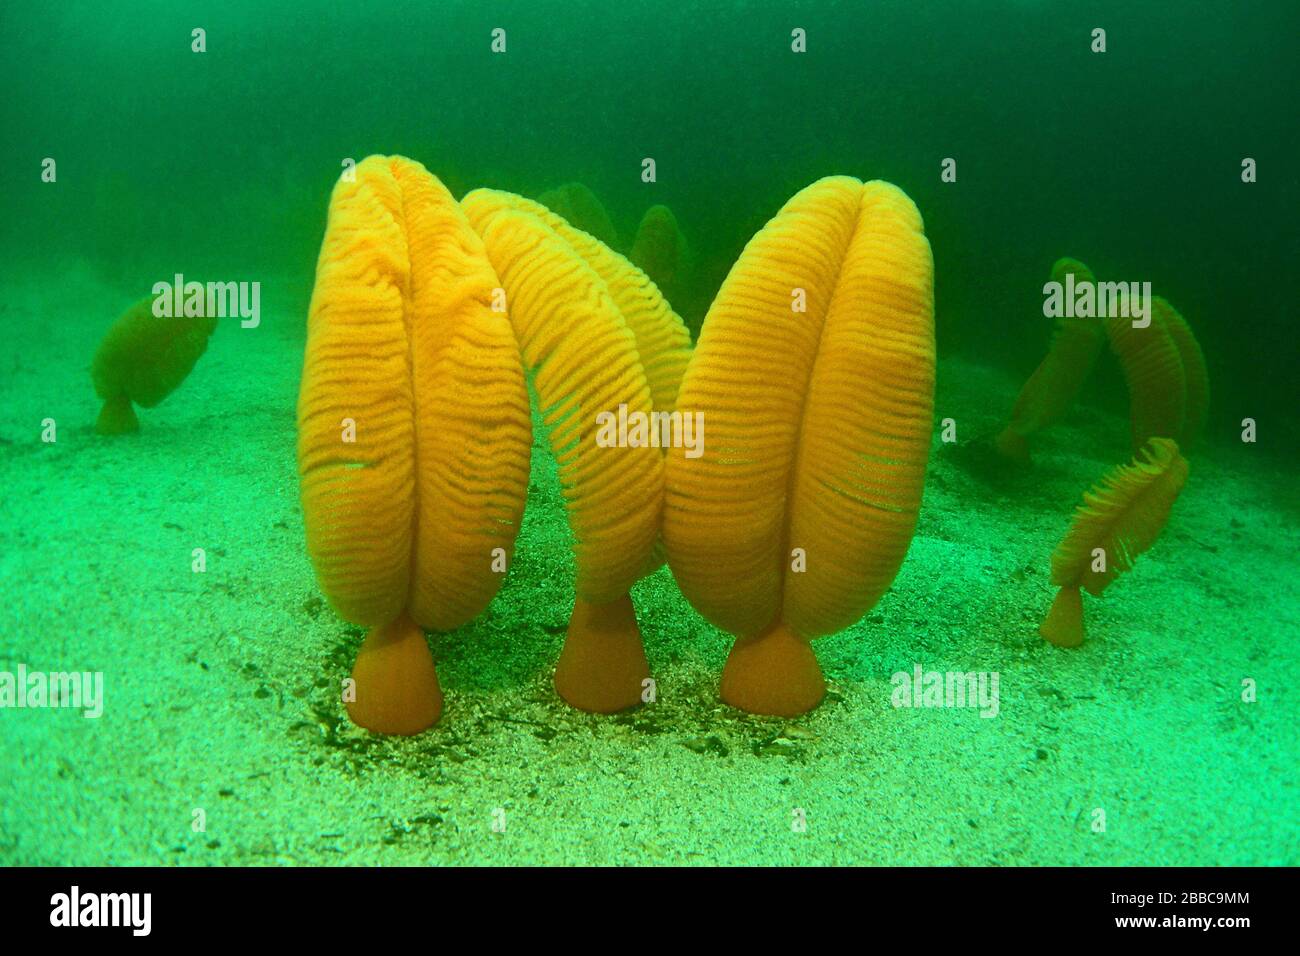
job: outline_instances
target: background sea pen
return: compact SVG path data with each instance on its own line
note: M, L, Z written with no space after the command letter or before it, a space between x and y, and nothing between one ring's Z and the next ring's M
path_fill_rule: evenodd
M1081 645L1084 636L1081 588L1098 597L1118 575L1130 570L1136 557L1151 547L1165 526L1172 506L1187 479L1188 465L1172 438L1151 438L1130 464L1117 466L1085 493L1067 534L1053 554L1051 582L1060 589L1040 629L1040 634L1056 646L1069 647Z
M1029 456L1028 439L1057 422L1071 406L1092 370L1105 342L1105 332L1101 320L1094 317L1064 314L1057 318L1047 354L1029 378L1017 398L1009 424L996 438L995 446L1005 457L1025 462ZM1089 268L1077 260L1066 257L1056 261L1051 270L1051 281L1064 285L1071 275L1076 287L1083 283L1095 284L1095 277Z
M99 434L119 434L139 431L139 422L132 406L154 407L175 390L188 375L205 350L218 321L215 317L195 316L158 317L153 314L154 297L150 296L138 301L107 330L96 351L92 365L92 378L97 394L105 401L95 426Z

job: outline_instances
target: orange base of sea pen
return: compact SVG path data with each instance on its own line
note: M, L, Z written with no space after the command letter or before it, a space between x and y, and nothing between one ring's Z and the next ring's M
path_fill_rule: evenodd
M592 604L580 598L576 600L565 643L556 667L554 686L559 695L572 706L588 712L613 713L640 705L645 682L649 677L649 667L630 596L625 596L606 604Z
M825 693L824 677L809 642L789 629L783 622L778 622L760 635L736 640L722 674L721 697L725 703L750 713L788 717L794 717L810 711L820 703Z
M352 672L356 699L346 703L348 713L354 724L379 734L415 735L432 726L440 717L443 699L434 664L424 632L404 613L396 620L369 631L359 652Z
M1047 616L1040 626L1039 633L1052 644L1061 647L1077 647L1083 643L1083 623L1082 600L1079 587L1062 587L1055 598Z
M95 428L97 433L107 435L134 433L139 431L139 422L130 399L125 395L118 395L105 401L98 417Z

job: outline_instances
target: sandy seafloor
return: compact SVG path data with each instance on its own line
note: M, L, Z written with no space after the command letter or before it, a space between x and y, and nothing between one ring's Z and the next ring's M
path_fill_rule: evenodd
M719 704L716 686L729 641L688 607L664 568L633 590L659 691L658 703L615 718L579 714L559 702L549 684L572 599L572 566L553 468L540 444L516 562L498 598L476 622L432 640L447 701L442 724L416 739L378 739L349 725L337 697L361 635L322 603L305 553L293 449L303 319L264 297L261 329L224 320L190 379L158 409L142 411L140 436L97 438L88 363L99 334L134 297L73 269L52 280L10 275L0 307L0 585L0 669L103 670L106 713L96 721L67 710L0 710L0 864L1300 864L1300 668L1296 656L1297 511L1294 473L1260 446L1244 446L1220 435L1191 459L1191 478L1163 538L1100 600L1086 599L1088 642L1076 652L1049 647L1035 631L1051 600L1047 561L1083 488L1127 455L1127 422L1081 405L1043 440L1032 469L990 480L935 445L918 533L895 585L859 625L815 644L832 690L818 711L794 721L748 717ZM926 669L999 672L1000 716L983 720L975 710L892 708L890 675L919 661ZM1021 380L973 365L941 360L936 418L953 416L964 439L1002 423ZM40 443L40 421L57 420L57 444ZM207 573L191 572L192 548L208 551ZM1241 702L1242 678L1257 681L1258 701ZM205 810L206 832L192 830L195 808ZM1095 808L1105 810L1105 833L1092 830ZM796 807L805 812L806 831L791 829ZM492 831L496 809L505 809L505 832Z

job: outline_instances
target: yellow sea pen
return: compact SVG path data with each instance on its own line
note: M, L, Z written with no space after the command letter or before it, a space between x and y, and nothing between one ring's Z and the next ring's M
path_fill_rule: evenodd
M1094 366L1106 339L1102 321L1093 317L1080 317L1062 314L1057 320L1047 354L1023 387L1014 406L1009 424L996 438L995 447L1007 458L1024 461L1029 457L1028 439L1058 421L1073 403ZM1071 276L1076 286L1084 283L1095 284L1095 278L1087 266L1077 260L1062 257L1052 266L1051 281L1064 285Z
M1173 440L1159 437L1150 439L1130 464L1122 465L1108 473L1084 495L1070 529L1052 556L1052 583L1060 589L1040 629L1041 635L1056 646L1073 647L1081 644L1084 636L1081 588L1098 597L1118 575L1130 570L1136 557L1152 546L1167 522L1171 508L1186 480L1189 466Z
M527 490L531 428L523 369L509 323L490 306L498 281L478 237L447 190L419 164L401 157L375 157L358 164L354 181L335 186L313 292L298 409L298 459L308 550L323 592L343 618L370 629L354 667L355 697L347 706L354 723L384 733L416 734L438 720L443 700L423 629L453 629L483 610L499 586L517 533Z
M554 681L559 694L574 706L594 712L613 712L639 703L649 671L628 588L655 566L663 495L664 452L650 445L622 446L601 443L598 423L603 415L649 416L656 411L672 412L690 341L684 327L643 273L591 236L537 204L508 193L476 189L461 204L481 236L506 293L510 319L537 392L541 413L556 460L574 545L577 570L575 606Z
M1192 450L1200 439L1208 413L1209 397L1208 373L1203 352L1188 324L1181 314L1163 298L1155 297L1153 301L1153 322L1158 321L1168 333L1179 355L1186 390L1183 429L1177 437L1181 449Z
M676 448L670 453L663 533L671 567L685 596L711 623L738 636L722 676L723 700L751 712L792 716L816 706L824 692L824 679L808 639L842 629L857 620L886 590L905 555L917 520L930 441L935 365L933 326L933 261L919 213L907 196L891 184L836 177L818 181L795 195L749 243L708 312L678 398L678 409L703 415L706 437L702 456L692 459Z
M1153 302L1149 325L1135 327L1130 316L1118 314L1105 319L1105 328L1112 350L1120 364L1129 390L1132 446L1136 452L1152 437L1181 438L1186 422L1187 382L1180 351L1169 331L1166 309Z
M194 316L157 317L153 313L154 297L145 297L137 302L113 323L99 344L92 363L92 379L97 393L104 402L96 424L96 431L101 434L120 434L138 431L140 426L132 404L147 408L156 406L185 379L206 349L208 340L216 325L216 317Z

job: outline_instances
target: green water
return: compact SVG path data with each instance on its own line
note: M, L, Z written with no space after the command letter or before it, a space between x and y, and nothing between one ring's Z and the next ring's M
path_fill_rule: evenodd
M0 189L0 331L0 667L104 673L103 718L50 709L0 709L0 862L15 863L1299 863L1296 630L1298 397L1291 278L1300 255L1295 4L1018 2L333 4L21 4L0 9ZM935 440L918 533L893 589L856 625L815 645L834 695L810 716L792 722L743 716L718 704L716 683L731 640L693 612L662 568L633 590L662 702L618 718L575 714L557 701L548 683L573 598L573 565L552 459L539 446L515 565L494 605L468 626L432 639L449 704L442 724L413 741L374 739L350 727L336 698L362 634L323 605L305 552L294 461L294 413L307 307L331 189L344 161L378 153L416 158L458 195L483 185L535 197L568 181L584 182L606 206L626 252L646 208L671 207L693 254L676 306L693 331L747 241L796 190L832 173L896 183L920 208L935 260L936 418L955 417L963 439L996 432L1048 343L1041 289L1054 259L1075 255L1105 278L1150 282L1186 316L1206 355L1212 391L1205 439L1166 534L1098 606L1088 644L1072 655L1046 648L1034 629L1051 598L1046 563L1082 490L1127 457L1127 389L1107 357L1027 472L982 472ZM223 322L190 378L121 443L97 436L89 363L102 332L133 302L175 275L262 283L259 329ZM890 707L892 673L925 668L1002 673L1001 715ZM203 577L190 571L193 547L217 558ZM490 827L499 807L513 820L504 834ZM1258 423L1258 441L1241 441L1245 418Z

